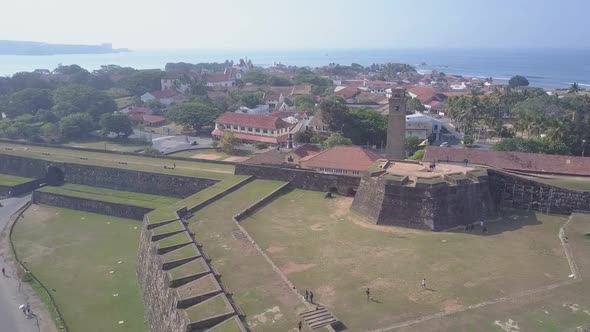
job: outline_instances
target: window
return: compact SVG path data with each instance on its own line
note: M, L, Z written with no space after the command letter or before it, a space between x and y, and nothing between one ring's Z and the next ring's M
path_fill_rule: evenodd
M240 130L244 131L247 129L244 127L240 127Z
M248 126L248 131L251 132L253 131L253 129L249 127Z
M256 133L260 133L260 129L258 128L256 128L255 131Z
M268 130L264 129L263 132L264 134L268 134Z
M438 130L438 124L437 126L435 123L434 128L435 131Z
M360 171L352 171L352 174L355 175L360 175Z

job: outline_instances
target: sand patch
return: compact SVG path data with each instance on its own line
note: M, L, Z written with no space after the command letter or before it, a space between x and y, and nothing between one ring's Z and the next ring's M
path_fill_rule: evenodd
M570 310L575 313L580 310L579 306L578 304L574 304L566 303L561 306L571 309Z
M230 156L232 157L230 157L223 159L223 161L234 162L241 162L250 158L251 157Z
M516 322L513 320L511 319L506 320L508 321L502 322L498 320L495 321L494 324L495 325L499 327L506 332L516 332L520 331L520 329Z
M458 312L463 310L464 309L464 305L463 305L456 299L449 299L443 302L443 304L444 312L448 314Z
M316 266L316 264L300 264L293 262L290 261L284 266L280 268L283 273L287 275L288 275L292 273L296 273L305 271Z
M191 157L191 158L198 159L213 160L217 160L221 158L219 155L215 154L196 154L192 156Z
M248 322L251 327L255 327L260 324L273 324L278 320L282 319L283 316L278 306L273 306L275 307L270 308L259 314L252 316L252 320Z
M279 247L271 246L266 249L267 252L272 254L276 253L280 253L285 251L286 248L284 247Z

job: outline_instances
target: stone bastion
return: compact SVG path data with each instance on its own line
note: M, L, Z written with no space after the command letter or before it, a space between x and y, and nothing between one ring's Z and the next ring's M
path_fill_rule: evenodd
M440 231L463 225L471 224L495 215L496 205L490 192L487 169L470 167L454 164L432 164L409 161L393 161L381 159L377 161L371 168L369 174L362 179L352 205L353 210L367 217L371 222L381 225L391 225Z

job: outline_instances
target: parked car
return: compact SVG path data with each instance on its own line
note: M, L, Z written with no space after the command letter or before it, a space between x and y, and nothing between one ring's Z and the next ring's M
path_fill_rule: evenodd
M442 142L444 143L440 144L440 147L448 147L449 145L449 143L447 142Z

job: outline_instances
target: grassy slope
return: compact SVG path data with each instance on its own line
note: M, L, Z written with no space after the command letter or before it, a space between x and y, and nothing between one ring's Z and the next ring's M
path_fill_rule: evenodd
M126 156L114 154L98 152L83 152L75 150L26 146L15 144L0 143L0 153L48 160L100 166L128 169L161 173L168 174L189 176L216 179L223 179L233 174L234 169L234 165L223 165L200 162L184 161L178 161L155 158L132 156ZM172 168L176 164L176 169L165 169L164 166ZM121 164L118 162L125 162L128 164ZM45 155L41 153L49 153L49 155ZM87 159L80 159L82 156ZM8 148L13 150L6 150Z
M34 180L35 179L30 178L1 174L0 175L0 186L13 186L24 183Z
M232 233L238 229L231 217L278 188L283 183L274 181L256 180L203 209L199 211L189 220L191 229L195 232L198 241L203 244L206 252L212 259L212 264L222 275L222 279L225 284L233 293L233 298L247 314L246 318L255 330L266 331L287 331L295 326L297 322L296 312L301 306L300 301L284 283L268 263L246 239L235 239Z
M44 187L38 190L41 191L63 195L115 203L151 208L167 207L179 200L172 197L160 196L131 192L111 190L110 189L71 184L65 184L62 186L57 187L49 186Z
M71 331L145 331L141 296L135 273L137 245L141 225L135 221L52 207L33 205L24 215L25 217L16 225L13 237L19 257L26 262L27 267L50 289Z
M448 311L520 291L566 280L570 270L557 237L558 229L566 218L541 215L522 215L514 219L508 217L504 223L489 224L490 234L483 236L479 233L438 233L395 228L384 231L361 226L352 221L360 218L349 213L345 198L325 200L322 193L297 190L279 198L251 218L244 221L243 225L299 289L312 289L317 300L325 304L353 331L389 326L394 323L442 311ZM371 287L376 302L367 302L364 290ZM420 279L427 277L431 292L420 289Z

